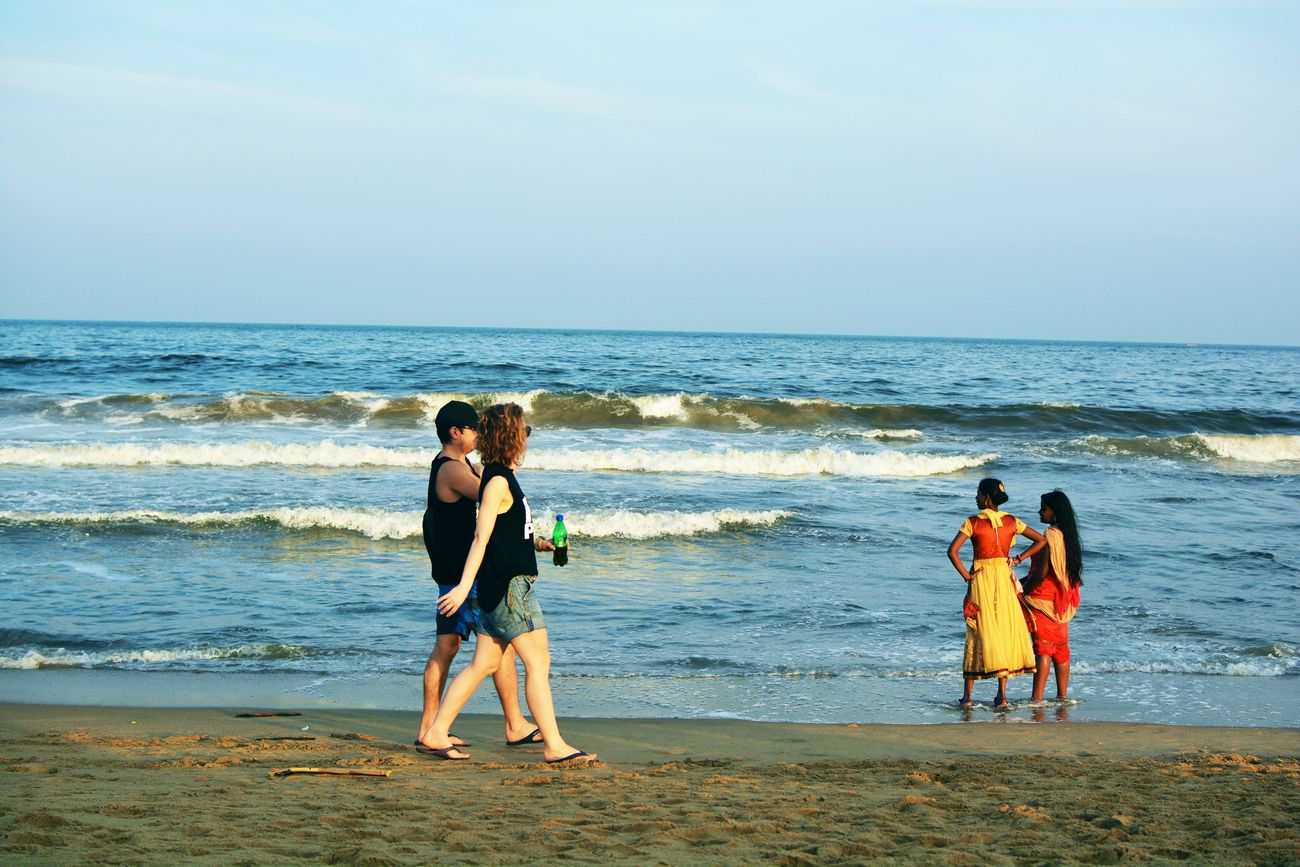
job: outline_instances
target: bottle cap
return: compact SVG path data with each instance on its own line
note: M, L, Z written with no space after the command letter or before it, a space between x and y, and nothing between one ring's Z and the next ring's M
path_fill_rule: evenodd
M563 514L558 514L557 512L556 519L557 521L561 521L565 519Z

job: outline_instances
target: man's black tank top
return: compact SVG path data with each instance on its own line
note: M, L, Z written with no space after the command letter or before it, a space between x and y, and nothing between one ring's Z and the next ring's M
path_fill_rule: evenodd
M462 576L465 561L473 541L476 521L476 504L474 500L462 496L454 502L447 503L438 498L436 490L437 475L442 466L453 459L440 454L432 463L428 487L427 504L422 524L424 542L431 561L432 576L439 584L458 584ZM478 474L466 457L465 462L477 478Z
M533 539L533 528L530 508L513 472L504 464L489 464L484 467L480 489L480 502L487 484L498 476L506 479L513 502L509 510L497 516L493 531L488 541L483 561L477 576L477 592L480 609L493 612L505 595L510 579L522 575L537 575L538 571Z

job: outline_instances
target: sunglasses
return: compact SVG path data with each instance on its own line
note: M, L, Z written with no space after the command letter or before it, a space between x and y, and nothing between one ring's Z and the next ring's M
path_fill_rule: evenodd
M529 425L525 425L525 434L526 438L530 436L533 428Z

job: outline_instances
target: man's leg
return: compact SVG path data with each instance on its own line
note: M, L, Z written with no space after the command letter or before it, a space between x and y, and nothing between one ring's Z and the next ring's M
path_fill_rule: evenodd
M519 741L538 729L526 719L520 706L516 662L517 656L513 646L508 646L503 655L499 666L493 676L494 684L498 693L505 721L506 741ZM542 738L539 733L531 742L542 743Z
M458 652L462 641L461 637L454 633L438 635L424 672L424 697L422 718L420 723L418 739L423 740L424 736L437 713L446 684L450 666ZM453 738L453 743L461 740Z

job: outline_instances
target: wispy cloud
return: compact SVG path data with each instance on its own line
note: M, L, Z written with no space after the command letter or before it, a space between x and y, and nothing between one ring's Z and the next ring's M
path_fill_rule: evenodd
M750 60L746 65L758 81L776 93L799 100L839 111L862 112L867 108L865 102L857 97L828 90L812 84L787 71L763 62Z
M55 92L111 102L129 99L176 103L190 110L199 108L291 115L296 119L349 124L375 121L381 116L371 108L271 89L236 85L203 79L172 76L148 72L29 60L0 60L0 88Z
M1156 228L1152 237L1161 240L1190 241L1224 241L1229 238L1224 232L1206 227L1195 228L1173 227Z
M680 120L689 113L685 107L672 102L616 93L587 85L563 83L536 76L501 76L425 71L420 74L422 79L433 91L454 96L513 104L543 111L591 117L627 120L671 121Z

